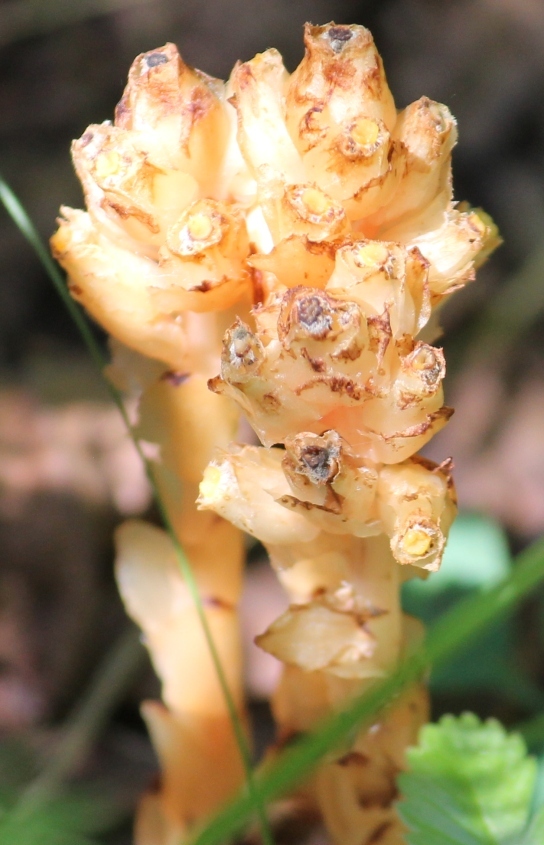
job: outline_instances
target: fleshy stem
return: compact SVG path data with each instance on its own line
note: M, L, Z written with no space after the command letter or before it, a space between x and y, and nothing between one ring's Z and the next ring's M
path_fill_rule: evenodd
M197 583L190 564L180 544L158 490L151 465L144 453L130 421L121 393L109 379L105 379L110 394L120 413L142 463L162 521L168 535L173 544L178 564L195 606L227 707L242 760L246 778L248 800L252 809L257 813L262 831L264 845L273 845L273 839L266 814L265 803L256 788L249 747L226 678L205 613ZM26 211L4 179L0 175L0 200L11 218L35 252L77 327L95 363L102 374L108 362L94 336L87 320L67 291L64 278L51 257ZM47 777L48 765L42 775Z
M437 666L494 619L509 610L544 579L544 539L540 539L517 556L513 573L495 587L471 596L460 602L431 628L421 648L411 657L401 664L394 674L372 687L368 692L354 700L350 707L326 720L316 732L304 738L283 753L276 763L268 768L256 783L260 799L265 802L273 800L309 774L318 761L356 727L362 727L432 665ZM252 813L252 806L247 797L242 795L214 817L188 845L217 845L242 830Z

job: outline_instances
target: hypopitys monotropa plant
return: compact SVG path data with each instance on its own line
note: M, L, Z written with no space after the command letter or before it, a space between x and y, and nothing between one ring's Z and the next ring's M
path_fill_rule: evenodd
M273 701L280 744L304 730L388 671L419 636L418 623L401 615L400 581L438 569L456 506L448 460L437 466L415 454L452 415L443 402L444 356L431 342L437 333L437 310L450 294L473 278L475 269L499 241L486 215L452 202L450 154L456 138L456 123L446 107L424 97L398 113L370 33L361 26L305 27L306 57L290 76L274 49L236 66L226 85L186 67L171 44L137 58L113 123L90 127L74 145L74 160L85 191L88 212L65 210L52 247L69 275L72 293L118 342L114 377L140 387L140 436L161 446L156 472L173 524L193 563L213 629L219 637L236 703L243 712L234 611L239 589L239 535L230 524L262 540L289 598L290 608L257 638L258 645L284 662L284 674ZM169 538L144 523L131 523L119 531L118 577L128 611L141 624L164 687L166 710L148 705L148 716L163 768L162 789L146 798L136 838L145 845L177 841L239 785L241 768L187 591L175 568ZM304 789L304 799L321 812L334 841L346 845L403 843L403 830L394 812L395 778L427 712L424 688L412 688L368 731L363 731L320 767ZM243 411L263 445L231 445L238 414ZM195 510L196 484L208 462L200 488L199 511Z

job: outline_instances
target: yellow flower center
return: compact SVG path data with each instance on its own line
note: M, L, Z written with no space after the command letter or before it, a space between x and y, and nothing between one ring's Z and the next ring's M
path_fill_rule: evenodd
M412 364L414 369L420 371L433 369L437 365L435 353L429 348L420 348L415 354L412 359Z
M402 544L406 553L414 557L423 557L429 550L432 543L432 539L426 531L419 527L409 528L404 536Z
M331 200L323 193L315 188L306 188L301 195L301 200L308 213L313 215L322 216L328 211L331 206Z
M207 240L211 235L213 231L213 223L209 216L203 212L198 212L190 217L187 223L187 229L188 233L193 240L202 241Z
M202 480L199 487L200 499L214 501L217 497L221 483L222 477L221 471L216 467L210 464L206 469Z
M358 247L355 253L356 262L361 266L371 267L384 265L390 255L385 245L379 242L370 242Z
M108 151L102 152L96 157L94 164L94 171L95 177L99 182L117 174L119 171L121 163L121 157L116 151L112 150Z
M357 120L351 131L351 137L356 144L361 147L374 145L378 139L379 133L379 126L375 121L364 117Z

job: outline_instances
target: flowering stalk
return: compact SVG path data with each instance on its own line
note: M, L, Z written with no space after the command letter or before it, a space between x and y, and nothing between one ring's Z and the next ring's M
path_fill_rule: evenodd
M73 146L74 163L84 189L88 212L65 209L52 243L53 252L68 272L70 292L113 337L114 358L108 375L122 388L139 396L137 436L159 447L154 476L170 521L190 561L238 718L244 721L240 644L237 608L241 587L243 547L240 531L211 513L197 512L195 502L203 471L217 445L226 447L236 434L239 414L233 404L208 392L207 381L219 364L221 336L234 315L233 304L245 315L251 300L251 272L246 263L249 245L243 214L231 195L233 122L219 83L184 66L173 44L136 58L114 122L90 127ZM142 629L162 686L163 705L148 701L142 708L164 772L159 792L146 795L137 818L136 843L176 843L199 820L237 791L244 779L242 760L227 706L190 593L177 568L174 547L165 532L139 521L130 521L117 530L117 579L127 610Z
M452 416L443 401L444 355L432 342L437 333L437 311L450 294L465 284L499 240L492 223L483 213L453 203L450 158L457 127L447 108L424 97L398 114L370 33L362 27L329 25L305 30L306 56L291 76L273 49L237 66L225 85L185 66L172 45L139 56L113 122L90 127L72 149L89 211L64 210L52 249L69 274L71 292L117 341L112 377L139 390L139 435L160 447L156 475L171 521L192 562L237 707L243 713L235 607L240 591L241 530L263 541L290 602L289 609L256 639L258 644L286 666L273 702L280 743L313 725L390 670L420 635L418 624L402 615L398 589L403 579L438 570L456 505L449 460L437 466L415 454ZM137 830L138 843L171 843L233 792L243 776L226 712L187 590L174 567L170 542L159 529L132 521L118 531L118 580L127 609L142 627L162 683L165 706L146 704L144 712L164 770L161 791L144 802ZM427 711L425 690L416 686L375 725L321 765L303 794L322 814L334 840L345 845L403 843L403 830L393 808L396 775ZM233 446L239 411L244 413L263 445Z
M209 382L212 390L238 402L264 446L233 446L218 453L207 469L200 490L200 507L213 510L263 542L290 600L290 608L256 639L259 646L285 663L285 670L273 703L281 743L304 731L390 669L419 635L416 622L402 615L398 593L401 580L438 569L456 506L449 461L437 466L414 455L447 421L453 411L443 405L444 356L432 344L432 315L447 296L472 278L475 266L497 241L491 222L479 212L457 209L451 198L450 152L456 137L455 122L445 107L424 98L397 114L371 35L363 27L306 27L306 57L289 78L276 51L269 51L236 68L231 80L240 147L257 185L257 200L262 217L252 264L261 274L263 300L253 310L253 325L237 320L224 337L220 375ZM413 742L428 712L423 688L410 690L370 731L360 732L337 756L322 763L305 793L319 809L335 842L347 845L375 842L397 845L405 840L393 807L396 775L404 767L404 749Z

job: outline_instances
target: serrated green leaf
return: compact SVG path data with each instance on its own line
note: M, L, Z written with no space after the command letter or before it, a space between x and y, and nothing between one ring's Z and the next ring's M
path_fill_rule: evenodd
M475 715L467 713L459 717L444 716L437 725L428 725L422 730L419 745L408 752L409 771L400 777L400 788L404 798L398 809L409 830L406 841L411 845L508 845L519 842L527 824L536 775L536 761L527 756L525 744L518 734L509 735L495 719L482 723Z
M544 807L541 807L532 820L525 834L519 844L520 845L543 845L544 841Z

